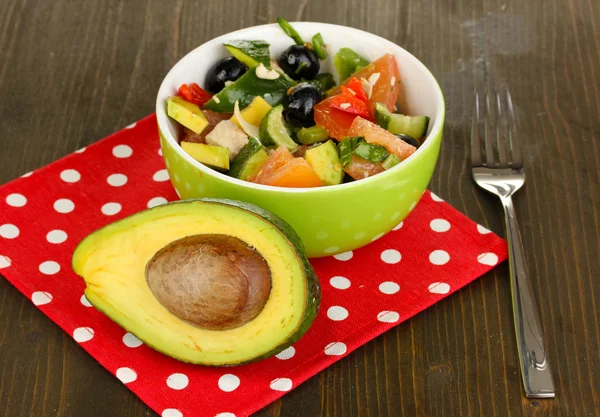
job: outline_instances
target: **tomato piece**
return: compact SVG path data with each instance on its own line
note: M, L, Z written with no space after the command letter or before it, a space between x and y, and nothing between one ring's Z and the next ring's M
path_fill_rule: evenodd
M332 96L314 106L314 115L316 124L321 126L328 130L330 136L340 141L347 136L347 132L356 117L356 115L331 107Z
M367 142L377 144L384 146L389 153L395 154L403 160L409 157L416 149L415 147L405 142L381 127L361 117L356 117L347 132L348 136L363 136Z
M178 95L187 101L197 105L202 106L208 101L212 98L212 95L204 90L195 83L190 84L182 84L178 91Z
M255 176L248 179L248 180L259 184L286 187L293 187L297 188L308 187L317 187L322 185L322 182L312 167L302 158L295 158L285 146L281 146L268 157L259 173Z
M300 188L317 187L322 186L322 181L311 166L302 158L295 158L294 160L281 167L269 175L265 175L257 182L266 185L278 186L283 187Z
M220 113L208 110L202 110L202 112L207 119L208 120L208 124L199 135L190 130L184 127L184 135L181 141L196 143L206 143L205 138L214 128L217 124L223 120L231 119L232 114L228 113Z
M332 95L319 103L314 107L315 122L328 130L330 136L339 141L348 136L347 132L355 117L359 116L369 120L373 120L372 112L369 107L368 99L361 82L353 76L349 81L347 85L342 85L336 89L337 94Z
M367 102L368 102L368 98L360 80L355 77L353 77L347 82L346 86L342 86L342 90L344 90L344 87L348 89L353 91L356 98L362 101Z
M381 163L376 164L372 163L354 155L352 155L352 161L343 169L347 174L356 180L367 178L382 172L386 170Z
M362 81L362 79L369 80L373 74L378 73L379 76L373 86L371 96L368 101L371 114L374 114L375 103L380 102L385 104L388 109L393 112L400 92L400 74L396 60L394 56L390 54L385 54L362 69L353 74L351 78L346 80L341 84L347 86L355 78ZM337 87L329 94L336 94L341 91L341 87Z
M385 104L388 109L393 112L400 92L400 74L396 60L394 56L390 54L386 54L366 67L356 73L353 77L369 80L373 74L380 73L377 81L373 84L371 97L369 99L369 107L372 114L377 101Z
M294 160L293 156L286 147L282 145L273 152L267 159L263 165L262 169L254 176L248 178L248 181L260 183L264 178L269 176L276 171L281 167Z
M331 107L339 110L369 119L371 118L371 114L368 107L367 102L361 100L351 93L350 94L349 89L342 85L342 93L332 97L330 103Z

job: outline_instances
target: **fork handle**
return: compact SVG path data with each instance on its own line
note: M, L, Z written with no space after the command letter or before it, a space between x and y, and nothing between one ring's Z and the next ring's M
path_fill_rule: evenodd
M508 243L512 302L517 343L521 371L526 397L531 398L555 398L555 390L550 368L543 340L543 334L540 324L537 304L534 297L530 280L523 246L513 205L512 197L501 197L505 213L506 232Z

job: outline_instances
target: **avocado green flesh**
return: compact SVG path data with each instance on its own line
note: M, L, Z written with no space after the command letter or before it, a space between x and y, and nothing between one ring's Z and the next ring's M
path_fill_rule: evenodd
M339 184L343 181L344 173L337 151L337 148L331 140L323 144L306 151L305 158L308 163L314 170L322 181L324 185L334 185Z
M224 44L228 51L237 59L249 68L257 66L261 63L266 67L270 67L270 58L269 45L266 41L252 40L232 40L234 41L229 41Z
M186 101L180 97L174 96L167 100L167 115L172 118L195 133L200 134L208 124L208 121L198 106L192 103Z
M182 149L197 161L218 170L225 170L229 169L230 163L229 158L230 152L228 148L197 143L191 143L183 141L181 144Z
M74 271L85 279L86 286L85 294L90 302L122 327L156 350L184 362L218 366L236 365L257 360L278 353L299 339L310 326L316 315L320 299L320 288L312 267L306 258L302 244L296 233L285 222L256 206L229 200L201 199L185 200L148 209L111 224L87 236L75 250L72 261ZM158 302L146 284L145 273L146 264L156 252L171 242L186 236L206 233L221 234L237 237L256 249L269 265L272 281L269 297L262 311L253 320L238 328L220 331L201 329L185 322L172 314Z

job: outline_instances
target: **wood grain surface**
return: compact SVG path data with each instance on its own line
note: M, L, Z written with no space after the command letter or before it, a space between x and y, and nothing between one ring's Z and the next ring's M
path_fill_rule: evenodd
M411 0L397 1L375 0L258 0L238 1L52 0L0 0L0 184L104 137L153 111L156 89L169 68L188 51L214 37L236 29L274 21L277 16L335 23L364 29L394 41L419 57L439 80L447 100L447 120L441 156L430 188L467 215L503 235L500 205L473 185L468 165L471 106L474 90L488 84L509 86L520 117L520 133L525 140L527 184L516 196L516 204L557 388L556 400L529 400L523 397L513 327L507 264L361 348L256 415L261 416L364 416L496 416L600 416L600 68L600 2L596 0ZM6 281L0 278L0 416L133 417L156 415Z

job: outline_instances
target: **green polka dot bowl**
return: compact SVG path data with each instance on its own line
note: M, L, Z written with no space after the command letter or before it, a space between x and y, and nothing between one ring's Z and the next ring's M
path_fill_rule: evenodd
M293 43L276 24L257 26L226 34L203 44L186 55L172 68L163 81L157 95L156 112L163 155L172 184L182 199L207 197L232 199L255 204L281 217L295 229L302 239L309 257L319 257L337 254L359 248L384 235L395 227L414 209L427 187L436 165L442 138L445 110L443 94L434 76L419 60L398 45L375 35L348 27L312 22L294 22L293 25L305 40L320 32L328 46L329 56L321 65L321 71L335 72L331 56L340 48L349 47L373 61L386 53L392 53L398 62L403 90L399 104L401 110L409 114L428 115L431 119L426 140L415 153L392 169L366 179L333 186L300 189L266 186L238 180L204 166L185 153L178 144L179 126L166 115L166 99L174 95L181 84L195 82L202 86L208 69L218 60L228 56L222 42L233 39L263 39L269 41L272 57L278 56Z

